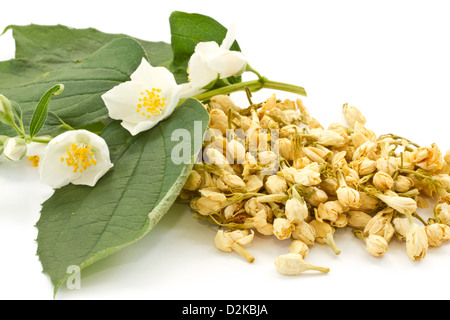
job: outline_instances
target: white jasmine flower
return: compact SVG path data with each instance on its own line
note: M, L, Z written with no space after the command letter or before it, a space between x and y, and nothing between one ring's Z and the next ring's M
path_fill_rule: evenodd
M240 74L247 65L247 61L245 57L241 52L235 51L231 51L230 48L234 41L234 30L231 28L220 46L215 41L201 42L197 44L194 54L191 57L188 64L189 84L191 90L200 89L207 87L215 82L218 78L223 79L227 78L231 76Z
M41 182L55 188L59 188L70 183L80 185L85 185L94 186L97 182L113 165L110 160L108 147L105 141L99 136L87 130L76 130L74 131L68 131L56 137L49 142L41 159L39 165L39 170Z
M101 96L109 112L109 116L113 119L122 120L121 125L133 135L150 129L170 115L178 104L182 87L177 84L172 73L164 67L153 67L143 58L141 64L134 73L130 76L131 80L118 85Z

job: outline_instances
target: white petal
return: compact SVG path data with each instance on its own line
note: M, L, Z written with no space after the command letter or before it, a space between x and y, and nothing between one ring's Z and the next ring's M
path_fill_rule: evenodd
M75 179L81 174L78 172L74 172L72 168L66 165L67 164L59 159L66 157L66 145L52 140L48 145L44 154L40 160L39 166L40 182L56 189L69 184L71 180Z
M213 55L209 56L208 63L209 67L215 71L220 74L220 78L226 78L241 73L246 65L247 61L245 57L242 53L235 51L221 51L223 52L218 52Z
M37 156L41 157L44 153L47 146L47 144L46 143L42 143L32 142L27 145L27 150L26 155L27 157L32 156Z
M144 74L142 73L135 77L130 78L134 81L145 83L148 90L155 88L162 89L162 91L166 91L173 87L178 86L172 73L163 67L151 67L148 73Z
M159 123L157 122L159 121L146 120L148 121L144 121L137 123L132 123L124 121L120 124L132 134L130 135L136 135L140 133L141 132L148 130L152 128Z
M235 24L232 24L228 29L226 36L222 42L221 46L220 46L222 49L229 50L234 42L236 38L235 33Z
M198 54L194 53L191 57L189 63L189 83L193 89L201 89L205 87L213 81L217 80L218 73L210 68L203 58Z
M136 122L142 118L136 111L141 95L140 93L147 89L146 83L135 81L129 81L121 84L113 88L101 96L108 110L109 115L112 119L129 121Z
M193 87L191 83L185 83L181 85L181 86L180 98L182 99L192 97L202 93L206 91L206 90L201 88Z
M149 74L151 74L153 68L145 58L142 58L141 62L137 69L132 73L130 77L132 81L139 81L146 82L146 78L147 79Z
M221 50L221 49L217 43L213 41L208 41L210 42L201 42L196 45L194 52L194 54L198 54L202 59L206 59L211 55Z
M172 94L165 99L167 103L163 110L161 114L157 116L153 116L150 118L142 121L136 122L122 121L121 124L124 128L128 130L132 135L136 135L142 132L150 129L157 125L159 122L169 117L173 112L177 106L179 99L181 90L181 86L177 86L177 87L169 93Z
M72 180L72 184L81 185L95 186L99 179L111 169L113 165L110 161L109 156L107 158L103 156L98 156L98 152L96 157L97 165L91 166L85 171L76 178ZM108 154L109 155L109 151Z

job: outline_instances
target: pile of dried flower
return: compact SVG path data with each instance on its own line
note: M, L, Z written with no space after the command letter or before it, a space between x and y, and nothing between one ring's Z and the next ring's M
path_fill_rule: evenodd
M390 134L379 136L365 126L366 119L357 108L345 104L342 109L348 126L333 122L326 130L309 112L300 99L279 101L274 94L264 103L252 104L244 109L237 107L227 95L214 96L206 106L210 116L209 130L205 139L201 161L195 165L180 195L181 200L188 201L195 214L221 226L215 238L215 247L226 252L235 251L253 263L254 257L243 247L253 240L255 231L281 240L290 239L289 253L276 258L275 264L280 274L295 275L307 270L329 271L329 269L313 266L304 261L310 249L316 242L330 246L335 254L341 253L333 237L336 228L350 228L355 236L363 240L368 254L379 257L386 253L392 237L405 241L407 254L413 260L423 260L429 248L440 246L443 240L450 240L450 150L443 156L436 144L423 148L406 139ZM418 215L417 209L430 206L429 201L436 201L433 217L425 220Z

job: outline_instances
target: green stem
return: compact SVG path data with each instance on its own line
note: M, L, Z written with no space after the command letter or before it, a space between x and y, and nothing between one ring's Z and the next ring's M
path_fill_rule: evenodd
M331 248L336 255L340 255L341 252L334 240L332 233L328 233L326 239L325 237L325 241Z
M27 143L31 142L44 143L48 143L53 139L50 137L46 137L40 136L42 137L36 137L30 138L30 136L29 135L25 135L24 134L23 139L28 142Z
M263 80L264 78L259 72L254 69L248 64L247 64L245 72L246 71L251 72L255 74L257 76L259 80Z
M428 224L424 219L415 212L415 213L412 214L412 216L419 220L424 226L427 226Z
M404 140L408 142L410 144L417 148L421 148L420 147L417 143L415 143L410 140L394 134L384 134L386 135L382 135L376 140L381 140L385 138L391 138L395 140Z
M24 132L23 128L22 126L22 131L15 123L11 123L11 126L21 135L25 135Z
M39 143L48 143L52 140L49 138L39 138L35 137L31 139L31 141Z
M224 95L229 94L234 92L246 90L246 88L253 92L264 88L284 91L301 95L306 96L306 92L304 88L290 84L272 81L262 76L260 79L243 82L223 87L208 91L192 97L200 101L204 101L208 100L214 96L219 95ZM179 105L183 103L187 98L180 100Z

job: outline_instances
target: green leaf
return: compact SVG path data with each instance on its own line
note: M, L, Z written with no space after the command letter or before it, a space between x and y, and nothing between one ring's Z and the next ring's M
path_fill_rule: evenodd
M99 260L138 240L148 233L152 228L169 209L179 194L192 168L194 158L201 149L201 142L189 141L191 151L188 156L192 163L175 164L171 157L172 149L180 143L172 140L172 133L177 129L184 129L192 135L197 130L201 140L210 118L201 103L193 99L187 99L169 118L150 130L132 137L117 121L110 123L101 134L108 144L114 166L111 171L101 178L95 187L69 185L55 191L54 195L43 204L40 220L37 224L38 230L38 254L44 270L50 276L56 292L68 277L67 268L74 265L82 269ZM195 121L201 121L200 128L196 127Z
M107 118L107 110L101 98L102 94L116 85L128 80L131 73L135 71L143 57L148 57L153 65L169 65L172 58L171 45L161 42L149 42L121 35L103 33L94 29L74 29L63 26L45 26L31 25L29 26L11 26L16 43L16 58L9 61L0 62L0 92L11 99L17 101L23 109L25 127L29 125L34 110L44 92L51 86L61 83L65 86L65 92L52 100L52 110L70 126L76 128L101 122ZM0 134L6 134L12 132L6 125L0 125Z
M40 100L33 114L32 119L30 125L30 138L33 138L40 130L44 124L47 118L48 114L48 106L52 97L52 96L60 94L64 89L64 85L60 84L54 86L45 93Z
M162 42L152 42L139 39L123 34L111 34L102 32L93 28L81 29L76 29L61 25L48 26L32 24L25 26L10 25L4 31L11 29L15 40L16 48L15 58L28 60L37 63L53 64L62 63L71 63L82 60L115 39L122 38L132 38L139 42L146 52L150 62L154 66L168 65L172 59L172 50L169 44Z
M178 83L182 83L187 82L187 68L190 57L194 53L196 45L200 42L215 41L220 45L227 34L227 29L215 20L207 16L199 14L174 11L170 16L169 20L171 31L171 42L173 54L173 61L171 67L172 72L173 72ZM239 45L235 41L230 49L236 51L240 51ZM236 83L236 79L232 79L231 83ZM238 81L241 77L236 77Z
M48 87L59 83L64 84L65 88L64 92L53 99L52 104L52 111L72 127L76 127L101 121L107 117L108 113L101 98L102 94L121 83L129 80L129 75L136 70L145 54L140 44L131 38L120 38L112 41L78 63L69 63L61 65L41 65L22 60L11 61L7 64L0 64L0 90L20 104L24 113L24 118L27 113L32 114L43 93L47 91ZM21 76L16 82L14 77L7 77L15 74Z

